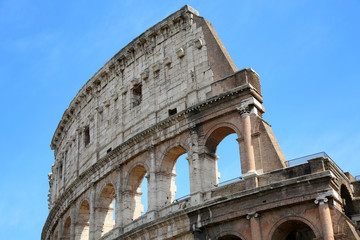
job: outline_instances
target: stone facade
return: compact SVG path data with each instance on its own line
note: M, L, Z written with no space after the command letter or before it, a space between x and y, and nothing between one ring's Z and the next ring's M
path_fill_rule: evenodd
M360 183L347 173L343 173L327 155L310 159L299 165L289 166L268 123L263 120L264 110L259 76L251 69L237 69L210 23L189 6L185 6L149 29L117 53L82 87L65 112L56 130L51 145L56 159L49 177L49 214L42 233L42 240L72 239L233 239L252 240L327 239L360 239L356 229L360 216ZM218 178L216 148L227 135L237 133L239 148L242 179L223 186L218 186ZM188 156L190 183L190 197L175 202L175 166L177 158L185 152ZM148 210L142 216L141 183L146 176L148 184Z

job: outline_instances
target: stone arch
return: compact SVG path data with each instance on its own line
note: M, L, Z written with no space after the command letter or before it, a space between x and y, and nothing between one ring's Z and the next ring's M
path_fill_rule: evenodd
M343 211L344 212L346 216L350 218L351 216L354 212L354 207L351 194L347 187L343 184L342 184L340 188L340 195L342 199L342 203Z
M130 176L133 174L133 170L138 167L143 167L141 168L145 169L145 172L148 173L150 168L149 167L146 163L137 161L132 164L131 164L129 168L122 168L128 173L125 176L125 189L123 190L127 191L128 190L127 188L129 183L129 179L135 176Z
M96 214L96 234L97 238L99 238L105 234L113 228L115 224L115 222L113 218L114 211L115 195L115 189L113 184L111 183L107 183L101 190L100 194L97 201Z
M69 240L70 239L70 235L71 221L71 217L69 217L71 216L67 217L64 223L62 234L62 235L61 239L65 240Z
M281 219L276 223L272 227L269 235L267 240L311 240L314 238L318 238L321 236L320 232L312 222L305 218L298 216L292 216L286 217ZM303 238L299 238L300 235Z
M247 240L247 238L242 234L238 232L234 231L224 231L217 235L215 239L218 240Z
M185 148L180 144L176 144L178 145L172 146L167 148L165 153L163 155L160 167L160 172L159 170L157 174L158 190L158 199L160 203L160 206L164 206L172 203L175 199L176 188L175 181L176 174L175 169L176 163L179 157L187 152L186 148Z
M84 240L89 239L89 234L90 214L90 206L88 201L84 199L79 207L77 217L77 221L75 229L75 239L78 240Z
M144 210L144 207L141 202L141 196L142 194L141 189L141 185L145 176L148 172L146 165L142 163L136 163L130 170L128 176L127 174L127 179L125 187L124 196L123 207L124 205L123 212L123 218L125 223L129 223L134 220L141 216Z
M98 202L102 192L107 185L112 185L114 188L115 189L117 188L116 183L113 178L113 175L115 171L114 171L106 177L100 181L96 183L96 202ZM85 198L89 197L89 195L88 194Z
M169 144L167 144L167 146L164 150L160 152L159 157L161 160L161 162L158 169L160 171L162 171L163 163L165 159L166 155L168 155L168 154L173 148L178 147L184 149L185 152L189 152L189 149L188 144L184 144L184 143L180 141L176 141L176 142Z
M207 174L206 178L204 178L204 184L205 188L210 188L218 184L220 176L220 172L218 170L218 162L217 162L219 158L216 154L218 146L225 138L231 134L236 134L238 140L241 136L241 132L235 124L228 122L224 122L222 123L216 124L205 134L204 143L204 152L201 157L203 158L204 166L206 166L206 170ZM239 157L237 165L244 171L243 165ZM241 155L240 146L238 142L236 144L239 152L239 156ZM241 171L239 168L239 172L237 176L241 175Z
M235 133L236 133L239 139L242 135L241 132L239 128L233 124L228 122L223 122L225 123L220 123L215 125L205 134L204 141L205 150L207 153L214 154L216 153L216 149L218 145L224 138L230 134Z

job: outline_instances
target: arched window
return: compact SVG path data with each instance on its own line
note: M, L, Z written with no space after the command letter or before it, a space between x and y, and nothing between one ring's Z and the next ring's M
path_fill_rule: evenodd
M206 138L204 161L208 167L207 172L209 173L206 180L204 179L205 183L210 187L214 185L218 186L219 180L222 182L229 180L233 180L235 178L239 179L241 175L241 170L240 151L239 144L237 141L238 136L233 128L229 123L216 129L210 132L210 135Z
M124 207L123 211L125 223L129 223L134 220L141 216L144 211L144 207L141 201L143 193L141 191L143 182L147 182L144 179L147 172L143 166L139 165L132 169L128 177L126 189L124 197ZM147 193L145 193L146 197L143 198L147 198Z
M147 212L148 208L148 202L149 200L147 195L148 191L148 175L146 174L143 179L140 186L141 186L141 204L143 208L143 212L141 212L141 215L145 214Z
M115 222L113 218L115 209L114 210L115 194L115 190L113 185L111 184L107 184L102 190L98 200L98 202L96 210L97 226L96 232L97 238L99 238L111 230L115 224Z
M71 219L72 218L68 217L65 222L64 225L62 234L62 238L60 239L69 240L70 238L70 231L71 223Z
M187 158L186 160L187 154L185 153L183 154L177 158L175 166L175 172L176 176L175 177L175 185L176 189L175 198L180 200L189 196L190 194L190 189L189 164Z
M218 158L217 162L219 175L219 183L223 183L228 182L239 180L241 176L241 169L240 158L239 145L237 141L237 136L234 132L224 138L217 146L216 154Z
M316 238L316 237L312 229L305 223L301 221L297 220L290 220L283 223L275 230L271 239L272 240L312 240Z
M80 207L77 219L77 221L75 233L76 234L75 237L76 240L85 240L89 239L89 230L90 212L90 208L89 204L86 200L84 201L83 201Z
M341 195L343 207L343 210L346 216L350 218L351 216L354 212L354 208L351 195L350 194L346 186L344 185L342 185L341 188Z
M158 180L159 185L158 196L160 207L170 204L175 200L175 194L177 198L183 197L190 193L189 174L189 167L188 162L185 157L186 155L186 151L183 147L179 146L175 146L168 151L165 155L162 161L161 170L158 174ZM181 182L182 185L178 184L182 189L177 189L176 182ZM178 172L180 177L176 177ZM176 163L179 161L179 164ZM175 193L179 192L178 194Z

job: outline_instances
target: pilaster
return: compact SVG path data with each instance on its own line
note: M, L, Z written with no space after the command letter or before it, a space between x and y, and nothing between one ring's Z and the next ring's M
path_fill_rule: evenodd
M321 224L322 227L323 237L324 240L334 240L334 233L333 229L332 220L328 203L328 198L324 197L319 197L314 200L315 204L318 204L319 207L318 207Z
M240 107L237 108L238 111L241 117L242 123L242 130L244 138L245 151L246 157L246 164L247 172L242 177L246 177L250 175L257 174L255 160L254 150L252 142L251 129L252 127L251 122L250 115L259 115L259 109L261 113L262 111L263 113L263 108L261 104L255 98L251 97L242 101Z
M121 202L123 201L123 197L121 193L122 179L121 168L119 165L116 169L116 178L115 197L115 228L118 228L123 226L123 224L121 214Z
M89 236L89 240L95 240L96 224L96 213L95 209L96 193L96 185L95 183L91 183L90 194L90 223Z
M262 240L260 225L259 220L260 215L258 213L254 212L250 213L249 213L246 218L250 220L251 235L251 239L254 240Z
M201 200L201 192L203 192L203 183L199 153L199 145L198 147L199 140L198 133L196 125L193 125L193 126L189 128L190 142L191 140L190 149L187 159L189 163L190 175L190 186L191 204L194 205L198 204Z

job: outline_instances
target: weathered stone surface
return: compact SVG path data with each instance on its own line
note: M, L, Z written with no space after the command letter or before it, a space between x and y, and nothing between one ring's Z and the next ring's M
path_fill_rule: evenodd
M191 7L185 6L146 31L117 53L81 88L66 110L56 130L51 145L56 159L49 177L50 190L49 199L50 212L42 233L42 239L224 239L263 240L288 239L301 235L305 239L359 239L354 221L360 222L360 184L349 174L344 174L328 157L316 157L300 165L289 167L269 124L261 118L264 112L259 76L251 69L243 69L238 71L212 26ZM227 135L237 133L243 179L224 186L218 186L218 178L216 148ZM175 202L175 166L177 158L184 153L188 155L190 182L190 197ZM148 212L141 216L144 209L141 203L141 183L145 176L148 181Z

